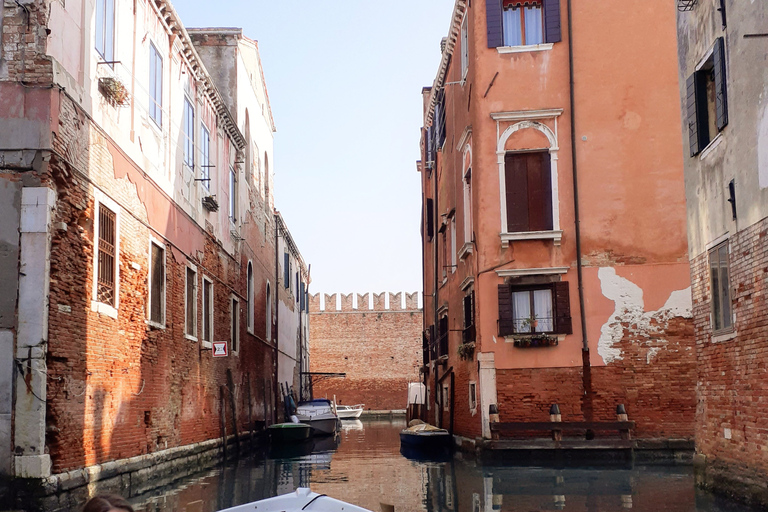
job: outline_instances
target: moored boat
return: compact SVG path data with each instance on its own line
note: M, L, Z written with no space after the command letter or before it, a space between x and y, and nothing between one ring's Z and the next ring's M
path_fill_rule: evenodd
M306 511L329 512L370 512L369 510L320 494L313 492L308 488L298 488L295 492L266 499L222 510L221 512L252 512L256 510L260 512L295 512Z
M364 409L364 404L359 404L355 405L337 405L336 408L338 417L343 420L346 419L358 419L361 415Z
M288 422L289 423L280 423L271 425L267 428L270 439L273 443L289 443L300 442L308 439L311 434L311 428L309 424Z
M332 402L327 399L313 399L313 400L299 403L297 407L295 415L301 423L309 425L313 430L313 435L334 435L340 428L340 420L334 409Z
M452 438L451 434L446 430L424 423L419 423L403 430L400 433L401 446L427 451L442 450L450 449Z

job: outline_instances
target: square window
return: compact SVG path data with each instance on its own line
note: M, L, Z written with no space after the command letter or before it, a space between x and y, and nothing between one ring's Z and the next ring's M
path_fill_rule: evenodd
M524 285L516 285L502 284L498 286L499 298L499 336L546 334L572 334L572 322L570 310L570 299L569 284L566 280L552 283Z
M503 42L504 46L520 46L540 44L544 42L543 19L541 3L528 1L524 2L519 1L505 0L503 8L502 24L503 28Z
M512 309L513 307L514 333L549 333L554 331L554 310L552 288L544 288L542 289L536 289L517 291L513 291L512 296L513 300Z
M730 331L733 327L733 320L730 287L729 266L729 255L728 242L724 242L709 251L709 261L712 317L713 331L715 334Z

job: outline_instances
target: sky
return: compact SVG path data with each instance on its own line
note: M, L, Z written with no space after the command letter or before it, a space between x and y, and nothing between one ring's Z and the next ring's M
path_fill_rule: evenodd
M413 292L422 290L420 230L421 189L416 163L419 158L419 130L422 124L422 87L432 85L440 60L440 41L448 32L454 0L391 0L383 3L369 0L335 0L331 2L289 2L282 0L173 0L174 5L186 27L241 27L248 38L257 39L276 128L274 147L275 202L306 262L311 264L311 293Z

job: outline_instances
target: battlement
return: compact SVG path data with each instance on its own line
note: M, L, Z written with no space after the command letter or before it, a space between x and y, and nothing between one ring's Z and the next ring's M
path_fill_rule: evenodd
M401 292L395 293L381 292L383 293L345 294L323 294L322 299L320 293L310 294L309 301L310 313L325 312L338 312L383 311L395 312L402 311L421 311L419 304L420 292L406 293Z

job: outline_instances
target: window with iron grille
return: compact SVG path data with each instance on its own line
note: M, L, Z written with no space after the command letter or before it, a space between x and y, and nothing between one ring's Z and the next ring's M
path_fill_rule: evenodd
M116 301L116 255L116 214L103 204L99 204L98 265L97 301L115 307Z

